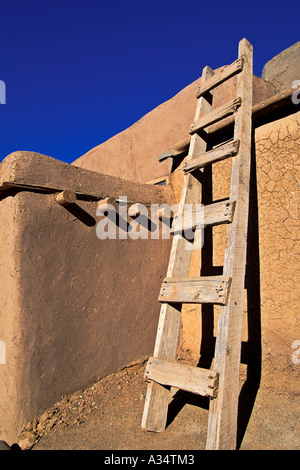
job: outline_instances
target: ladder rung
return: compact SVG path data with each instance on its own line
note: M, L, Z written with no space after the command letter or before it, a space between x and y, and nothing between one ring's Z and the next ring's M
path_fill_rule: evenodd
M218 72L209 79L199 86L196 95L197 98L200 98L204 94L222 83L237 73L241 72L243 68L243 58L236 59L236 61L229 65L219 72Z
M189 173L197 169L202 168L208 165L222 160L226 158L231 157L237 154L239 149L239 140L236 140L225 144L219 147L202 154L187 161L184 165L183 169L185 173Z
M231 280L230 276L206 276L208 277L192 278L167 278L163 281L158 299L160 302L175 303L210 303L223 305L227 304Z
M150 357L147 364L145 372L145 378L152 380L162 385L168 386L172 386L179 389L199 395L206 396L213 398L217 396L218 378L218 373L211 370L171 362L158 358Z
M235 201L225 200L201 207L198 209L185 211L183 214L179 214L174 217L173 225L170 231L171 234L180 233L198 228L203 228L209 225L219 225L225 223L232 223L235 207Z
M224 118L229 115L234 113L241 104L242 101L240 97L238 97L226 104L219 107L215 110L208 113L196 121L192 123L190 130L190 135Z

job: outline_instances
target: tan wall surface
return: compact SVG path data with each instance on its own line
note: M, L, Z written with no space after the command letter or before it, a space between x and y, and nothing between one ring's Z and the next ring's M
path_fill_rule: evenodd
M292 363L292 354L296 351L292 347L293 342L300 339L299 320L295 305L299 305L299 289L295 286L299 276L298 242L299 224L298 208L299 204L299 112L257 128L255 132L256 154L256 169L253 165L249 228L250 234L248 260L248 299L245 291L245 310L243 356L244 363L253 361L261 377L261 383L281 391L299 393L299 364ZM198 362L200 348L203 364L213 351L213 337L216 333L217 307L213 324L209 319L210 312L202 322L198 307L188 307L183 309L183 325L179 355L187 357L194 362ZM141 130L152 126L151 120L156 120L156 113L169 114L175 119L173 109L180 102L183 109L190 103L191 114L187 117L185 113L180 114L181 129L188 128L188 119L193 119L193 96L196 83L189 87L193 92L188 99L186 89L162 107L147 115L147 122L140 123ZM216 164L213 170L213 200L228 197L230 185L230 159ZM217 274L222 269L226 227L216 227L212 230L214 234L213 255L213 269L208 262L205 274ZM165 144L158 147L153 141L153 159L175 142L186 137L184 131L177 134L178 139L169 138L170 132L162 126L160 135ZM170 184L179 203L182 175L182 163L170 177ZM264 95L268 97L272 90L267 88L264 82L255 78L256 102ZM93 160L93 150L87 159L82 157L80 164L94 164L97 169L97 159ZM195 261L190 274L197 275L200 269L199 263ZM97 150L104 160L106 148L104 143ZM227 100L232 94L232 87L228 86L226 93ZM216 106L222 102L221 94L225 92L225 88L216 99ZM165 171L154 173L154 177L162 176ZM118 146L119 135L114 138ZM130 128L125 134L134 131ZM103 147L103 155L99 152ZM247 308L251 313L247 316ZM207 313L211 310L205 307Z
M107 240L100 240L96 235L96 227L101 217L96 216L97 201L86 196L79 197L75 205L64 207L54 202L54 195L37 189L23 190L17 188L3 194L0 206L2 225L0 244L0 271L2 284L0 326L0 339L7 343L7 364L0 364L0 438L12 443L17 441L17 436L26 422L36 417L67 393L72 393L121 368L152 353L155 339L159 310L157 299L161 283L166 271L171 240ZM144 202L145 194L148 202L158 203L155 187L140 185L140 202ZM138 197L136 186L132 192ZM36 153L36 162L41 159ZM117 189L111 186L112 194ZM16 162L22 161L20 154ZM111 185L114 180L108 178Z
M132 126L91 150L72 163L77 166L102 173L121 177L132 181L147 182L168 175L171 168L171 159L158 163L159 156L175 143L188 137L190 126L194 119L196 104L196 92L201 80L199 79L183 89L171 99L165 102L150 112ZM257 77L253 76L253 104L257 103L275 93L273 85ZM219 106L229 99L233 98L235 91L236 77L233 77L218 87L215 93L214 102L214 107Z
M245 292L245 319L243 352L244 360L254 360L257 369L262 367L262 383L277 389L299 393L299 365L292 363L292 342L300 337L298 318L295 307L299 299L298 291L291 279L287 284L287 279L299 278L299 262L297 258L297 219L294 212L298 209L296 181L300 181L296 165L299 160L299 130L296 124L299 120L299 113L257 128L255 133L256 151L256 167L252 171L252 189L250 209L248 268L248 300ZM197 80L171 99L149 113L128 129L92 150L74 162L78 166L110 174L121 174L127 179L145 182L169 174L171 167L171 159L158 164L158 157L176 142L187 138L190 125L194 118L195 104L195 93L201 80ZM206 306L206 319L202 321L198 307L183 308L184 329L182 329L180 354L195 362L199 360L200 347L203 363L212 356L216 322L210 321L211 309ZM226 227L214 227L213 265L207 259L203 260L205 274L218 274L222 268ZM213 170L213 200L228 196L230 185L230 160L218 163ZM261 102L277 92L276 86L254 76L253 104ZM235 77L215 90L214 109L234 96ZM170 176L170 184L178 203L180 198L182 175L182 163ZM191 274L199 275L200 266L195 253ZM203 202L209 203L210 194L205 194ZM294 307L287 307L285 299ZM247 309L251 312L248 316Z
M261 376L261 384L283 392L299 394L300 363L293 363L292 356L295 351L292 347L293 342L300 339L300 319L299 315L300 291L297 287L300 275L299 242L300 226L299 222L300 112L259 127L255 131L255 147L256 159L253 159L252 170L248 242L247 272L245 298L244 326L242 356L245 363L253 362ZM201 307L191 306L184 308L179 356L195 362L210 360L213 353L213 338L216 333L216 325L218 308L215 308L215 322L213 316L211 307ZM213 264L207 261L203 263L202 274L220 274L222 269L225 243L226 226L213 227L214 239L212 252ZM228 159L213 166L213 201L229 196L231 163ZM179 198L183 171L179 168L171 177L171 183ZM195 253L190 275L197 276L201 269L201 265ZM203 247L206 254L211 252L209 242Z
M261 280L262 347L263 371L263 382L275 388L284 390L299 394L300 363L294 364L291 359L293 351L292 343L300 338L300 318L299 314L300 296L299 284L300 278L300 252L299 235L300 231L299 214L300 146L300 111L298 113L257 129L256 134L259 222L259 237Z
M154 187L147 185L138 186L95 174L84 173L85 168L142 182L166 175L171 169L171 159L160 165L156 158L177 141L186 138L194 113L196 82L125 131L74 163L83 169L52 160L38 172L30 154L23 155L27 170L14 174L22 156L10 157L10 166L6 168L7 184L14 186L18 179L24 186L29 180L32 189L17 191L11 196L3 197L0 203L1 220L5 220L0 237L0 272L3 289L1 297L0 339L7 343L7 362L0 365L1 382L0 401L0 438L13 442L24 422L39 414L66 393L77 390L143 356L152 354L160 305L157 298L162 279L166 274L170 245L169 240L99 240L95 234L96 189L92 198L83 196L79 198L76 210L64 208L54 202L53 195L34 188L36 178L43 174L41 188L49 188L48 174L60 181L75 182L77 188L100 185L101 198L110 191L117 195L125 187L135 198L147 196L147 202L163 202L164 192L155 200ZM257 128L255 132L256 163L252 170L247 281L248 295L245 302L243 361L252 364L262 375L261 384L286 392L299 393L299 364L292 363L292 342L300 339L299 316L296 310L299 303L297 284L299 280L298 213L299 117L298 113ZM217 313L214 321L210 306L202 316L197 308L184 309L179 354L195 362L210 363ZM223 264L224 227L216 227L213 249L207 242L206 259L202 259L203 274L219 274ZM213 200L229 195L230 160L219 163L213 173ZM180 194L182 175L181 166L170 176L170 186L174 192L174 200ZM255 79L259 84L256 88L256 97L272 94L265 82ZM191 273L196 276L200 269L195 255ZM202 202L209 203L211 194L203 194ZM45 157L35 154L37 165ZM213 255L212 264L207 258L211 250ZM234 89L228 87L227 99ZM106 189L101 194L101 184Z
M17 243L17 229L14 216L15 202L13 196L9 196L0 201L0 216L1 220L0 241L0 276L1 284L0 307L0 340L5 344L5 355L1 355L0 368L0 436L5 436L10 441L14 441L15 437L14 427L19 426L18 406L15 406L21 391L18 388L18 378L19 364L18 345L21 340L21 333L19 327L20 309L18 296L19 290L19 274Z

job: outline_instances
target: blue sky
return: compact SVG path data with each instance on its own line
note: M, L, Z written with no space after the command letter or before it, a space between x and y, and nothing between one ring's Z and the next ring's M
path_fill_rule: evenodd
M0 79L6 83L6 105L0 105L0 160L13 151L20 150L35 151L70 163L89 150L130 126L144 115L173 96L200 76L205 65L215 68L236 60L239 39L246 37L254 46L254 73L260 77L264 64L274 56L299 40L299 2L238 2L229 0L218 2L153 0L149 2L138 1L62 0L0 0L1 25L0 30Z

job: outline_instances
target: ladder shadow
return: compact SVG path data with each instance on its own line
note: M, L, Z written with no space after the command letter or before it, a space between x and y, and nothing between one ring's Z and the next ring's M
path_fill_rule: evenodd
M262 347L261 342L261 306L260 283L260 266L259 243L259 224L258 211L256 159L255 140L253 130L252 140L249 209L248 226L247 261L246 269L245 286L247 290L247 319L248 341L243 344L241 358L241 362L247 365L247 376L239 395L238 416L237 441L237 448L239 449L246 431L252 413L258 390L260 386L261 378Z
M170 404L169 405L166 426L166 428L173 422L176 417L184 407L185 405L189 404L207 410L209 409L209 398L181 390L178 390L174 395Z

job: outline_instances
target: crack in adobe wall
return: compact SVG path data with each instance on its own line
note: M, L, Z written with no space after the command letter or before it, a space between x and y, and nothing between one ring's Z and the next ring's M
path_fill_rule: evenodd
M300 113L293 115L264 126L256 131L257 177L259 214L261 294L262 333L262 352L263 372L262 379L268 386L285 389L295 393L299 393L299 364L294 364L291 358L293 352L292 347L293 341L300 338L300 322L298 313L300 272L299 265L299 227L299 197Z
M300 321L298 312L300 272L299 264L299 202L300 112L265 125L255 130L256 169L257 180L259 254L260 278L260 306L261 338L256 338L252 347L251 355L258 355L261 347L262 376L261 384L279 390L299 394L299 378L300 364L294 364L292 360L292 343L300 338ZM183 309L179 356L198 363L201 344L201 307L188 306ZM228 159L213 166L213 200L228 196L230 188L231 161ZM213 227L213 269L223 266L226 226ZM181 166L171 178L171 184L178 199L182 178ZM245 297L243 339L246 346L251 332L247 332L247 301ZM199 275L201 266L195 254L190 274ZM218 308L215 307L214 332L207 332L213 342L216 331ZM250 257L255 257L257 253L250 252Z

